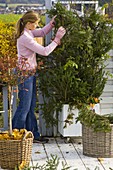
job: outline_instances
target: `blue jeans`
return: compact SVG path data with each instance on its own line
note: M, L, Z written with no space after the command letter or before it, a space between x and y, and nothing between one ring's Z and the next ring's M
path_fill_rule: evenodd
M16 129L21 129L25 128L29 131L32 131L34 136L34 139L37 139L40 135L40 133L38 131L38 127L36 117L34 113L34 110L36 106L36 78L33 74L33 76L30 76L24 80L24 82L18 85L19 92L18 94L19 100L19 104L12 120L12 125L13 129L18 128Z

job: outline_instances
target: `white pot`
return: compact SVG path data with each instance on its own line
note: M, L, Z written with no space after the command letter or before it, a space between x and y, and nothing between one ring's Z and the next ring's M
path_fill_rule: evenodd
M82 136L82 127L80 122L77 122L76 124L76 119L75 119L78 115L78 109L72 109L70 112L69 107L69 105L68 104L64 104L62 108L62 110L59 114L58 119L59 120L58 123L58 130L60 134L64 137L71 137ZM68 114L69 114L72 113L74 114L73 118L72 122L73 120L73 124L69 125L68 123L66 128L64 128L65 124L64 120L65 121L67 118Z

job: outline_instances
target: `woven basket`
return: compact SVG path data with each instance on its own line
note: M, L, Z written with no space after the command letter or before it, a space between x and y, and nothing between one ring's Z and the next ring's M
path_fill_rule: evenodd
M31 156L33 140L33 136L32 132L28 132L24 135L26 136L21 140L0 140L0 164L1 168L6 169L14 169L14 168L19 166L23 161L25 165L25 166L29 166L30 160L31 160Z
M94 130L89 127L88 127L84 125L82 125L82 131L83 147L83 154L87 156L94 157L110 158L113 157L113 124L111 124L111 132L106 133L104 132L94 132Z

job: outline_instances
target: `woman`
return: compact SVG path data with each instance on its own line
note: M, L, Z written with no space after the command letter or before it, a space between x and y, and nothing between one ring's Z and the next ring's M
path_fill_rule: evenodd
M39 18L38 14L33 11L28 11L21 17L17 23L16 32L17 42L18 62L19 71L20 69L23 77L23 73L34 72L36 72L35 71L37 67L36 57L36 53L37 53L44 56L48 56L60 43L61 38L65 35L66 32L64 28L62 27L59 28L54 39L48 46L44 47L37 43L34 39L34 37L43 37L49 33L52 29L54 26L55 21L55 17L45 26L41 29L36 29L37 25L38 27ZM18 95L19 99L19 104L15 113L12 121L13 129L15 128L20 129L25 128L29 131L32 131L34 136L34 140L38 142L39 141L43 141L47 142L48 141L42 138L41 139L38 129L37 121L35 116L34 111L36 104L36 79L35 74L32 74L26 78L24 73L24 82L22 82L18 85L19 93Z

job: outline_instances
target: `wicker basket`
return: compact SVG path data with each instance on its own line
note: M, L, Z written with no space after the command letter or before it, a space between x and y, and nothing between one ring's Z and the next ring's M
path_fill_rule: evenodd
M26 167L27 166L28 166L30 162L31 158L32 147L33 141L33 136L32 132L27 132L24 138L25 139L19 140L0 140L0 164L1 168L6 169L14 169L14 168L19 166L23 161Z
M111 124L111 132L107 133L103 132L94 132L94 130L89 127L82 125L82 131L83 147L83 154L87 156L94 157L110 158L113 157L113 124Z

